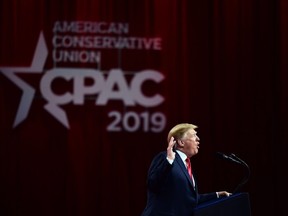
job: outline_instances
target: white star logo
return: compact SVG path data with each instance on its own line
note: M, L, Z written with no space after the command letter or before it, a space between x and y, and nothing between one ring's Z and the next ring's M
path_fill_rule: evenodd
M30 109L35 93L35 89L31 86L25 82L16 75L18 73L31 73L38 74L43 72L44 65L46 61L48 54L48 50L45 41L44 37L43 32L40 32L40 34L34 55L32 63L30 67L0 67L0 72L1 72L16 85L23 91L19 106L17 112L16 117L14 121L13 127L17 126L23 121L27 118Z

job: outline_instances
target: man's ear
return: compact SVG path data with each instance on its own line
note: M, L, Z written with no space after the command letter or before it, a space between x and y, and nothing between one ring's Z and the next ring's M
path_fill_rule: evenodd
M184 147L184 142L182 140L178 140L177 144L178 142L178 146L183 147Z

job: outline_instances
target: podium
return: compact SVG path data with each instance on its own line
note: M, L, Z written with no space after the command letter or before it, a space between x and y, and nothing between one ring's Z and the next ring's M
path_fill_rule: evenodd
M238 193L230 196L229 197L219 198L216 200L206 202L197 206L194 210L193 216L251 216L250 202L248 193Z

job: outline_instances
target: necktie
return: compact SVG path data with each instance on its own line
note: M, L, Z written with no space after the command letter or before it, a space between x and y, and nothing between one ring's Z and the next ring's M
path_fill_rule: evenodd
M190 160L189 158L186 158L185 162L186 160L186 164L187 168L190 178L192 179L192 170Z

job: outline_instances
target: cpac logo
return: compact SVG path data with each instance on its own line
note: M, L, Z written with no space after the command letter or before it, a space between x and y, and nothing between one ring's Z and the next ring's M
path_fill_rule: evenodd
M154 95L149 97L143 94L142 89L142 84L148 80L158 83L160 83L165 77L159 72L152 70L146 70L136 73L133 77L129 85L127 82L123 73L120 69L114 69L110 70L106 79L101 71L92 69L74 68L54 68L46 71L43 75L40 82L40 89L42 96L47 100L47 104L44 107L50 114L66 127L69 128L69 122L65 111L59 106L71 103L75 105L83 105L85 96L99 94L94 105L106 105L111 100L121 100L127 106L133 106L140 105L146 107L154 107L160 105L164 100L163 96L159 94ZM17 76L17 73L43 73L43 69L48 55L48 51L42 31L39 37L32 63L30 67L0 67L0 71L9 79L23 91L19 106L17 112L13 127L17 126L27 118L35 94L35 90L33 87ZM52 82L56 79L63 79L67 81L72 80L73 85L73 89L72 93L68 91L61 95L55 94L52 89ZM85 87L85 79L93 79L93 84ZM117 90L115 90L114 86L117 86Z

